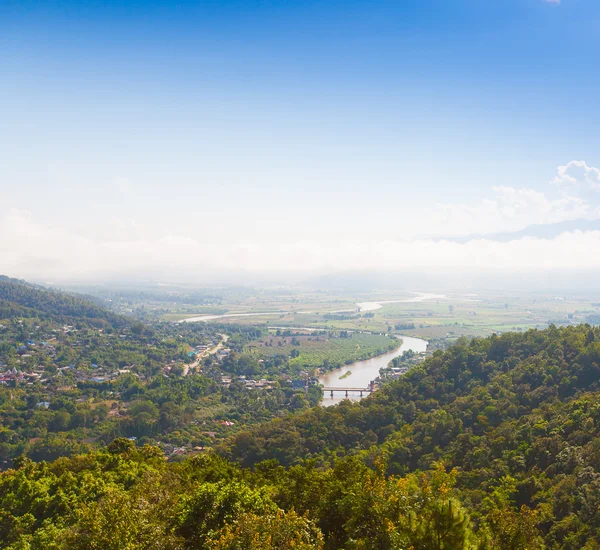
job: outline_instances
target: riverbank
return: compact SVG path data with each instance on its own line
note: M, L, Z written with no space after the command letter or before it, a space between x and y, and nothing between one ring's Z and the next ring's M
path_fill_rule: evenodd
M294 372L323 373L360 361L375 357L394 350L400 345L400 341L385 334L378 334L344 331L322 331L318 332L273 329L263 332L260 336L244 346L243 352L270 365L272 361L286 361Z
M319 376L325 375L331 372L335 372L340 371L344 376L351 366L366 361L376 359L380 357L394 353L402 346L403 342L400 338L391 339L391 337L385 336L391 340L387 347L373 350L366 350L358 345L353 357L341 362L332 361L331 358L325 360L324 364L318 366ZM358 333L348 339L351 343L357 339Z
M320 384L329 388L343 387L362 388L367 388L371 382L375 381L379 375L380 369L387 368L390 362L395 358L401 356L404 351L411 350L417 353L425 352L427 348L427 341L417 338L400 335L398 337L402 341L397 348L373 358L353 363L323 374L318 379ZM321 403L324 406L328 406L338 403L347 397L343 394L333 396L325 395ZM356 402L361 399L360 391L350 391L347 398ZM340 377L348 370L352 371L352 375L350 379L340 380Z

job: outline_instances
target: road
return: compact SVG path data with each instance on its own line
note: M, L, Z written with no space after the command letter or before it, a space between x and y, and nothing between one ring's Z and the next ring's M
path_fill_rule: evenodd
M196 369L204 358L209 355L213 355L217 353L221 349L227 341L229 337L225 334L219 334L221 341L217 345L212 348L201 353L196 356L196 360L192 363L188 365L184 365L184 369L183 376L187 376L192 369Z

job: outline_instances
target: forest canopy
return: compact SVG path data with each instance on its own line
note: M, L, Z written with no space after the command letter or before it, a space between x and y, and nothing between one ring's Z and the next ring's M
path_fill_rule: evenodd
M440 351L363 401L328 408L316 407L252 427L222 442L215 453L199 454L182 462L165 462L161 449L118 438L101 451L37 464L24 457L0 477L1 538L7 548L390 548L539 548L592 549L600 542L600 332L588 325L464 340L444 352ZM139 402L140 414L154 414L151 404Z

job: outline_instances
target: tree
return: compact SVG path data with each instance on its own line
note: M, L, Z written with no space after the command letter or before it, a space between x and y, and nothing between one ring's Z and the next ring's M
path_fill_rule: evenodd
M208 542L206 548L213 550L320 550L324 547L323 536L319 529L306 517L298 516L293 510L288 512L279 509L275 514L259 515L252 513L243 514L233 523L229 523L215 534Z
M489 548L495 550L520 550L525 548L529 550L541 549L545 547L536 524L539 518L539 513L523 505L519 509L515 506L514 499L517 489L515 479L509 476L505 476L500 481L498 485L493 491L491 496L487 498L484 504L488 511L485 521L489 534Z
M296 394L291 397L290 404L291 408L295 410L305 409L309 407L310 405L309 401L302 394Z
M176 533L185 538L187 548L204 548L208 540L227 523L235 522L242 514L251 513L262 515L277 512L277 507L269 497L266 488L252 489L245 484L237 481L223 482L202 484L193 494L184 496L176 526Z
M110 490L99 502L88 505L84 503L78 511L78 521L73 527L60 536L66 544L60 548L76 550L178 550L183 547L182 540L167 531L156 502L154 488L146 486L141 490L137 490L130 493L114 489Z
M117 438L110 443L107 447L108 452L112 454L119 454L128 455L134 452L136 448L134 442L130 440L125 438Z

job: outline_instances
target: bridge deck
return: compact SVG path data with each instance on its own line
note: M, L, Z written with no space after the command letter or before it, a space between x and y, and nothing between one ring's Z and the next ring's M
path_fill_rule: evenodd
M324 391L335 391L362 392L370 392L374 391L373 389L368 387L366 388L344 387L322 387L321 389Z

